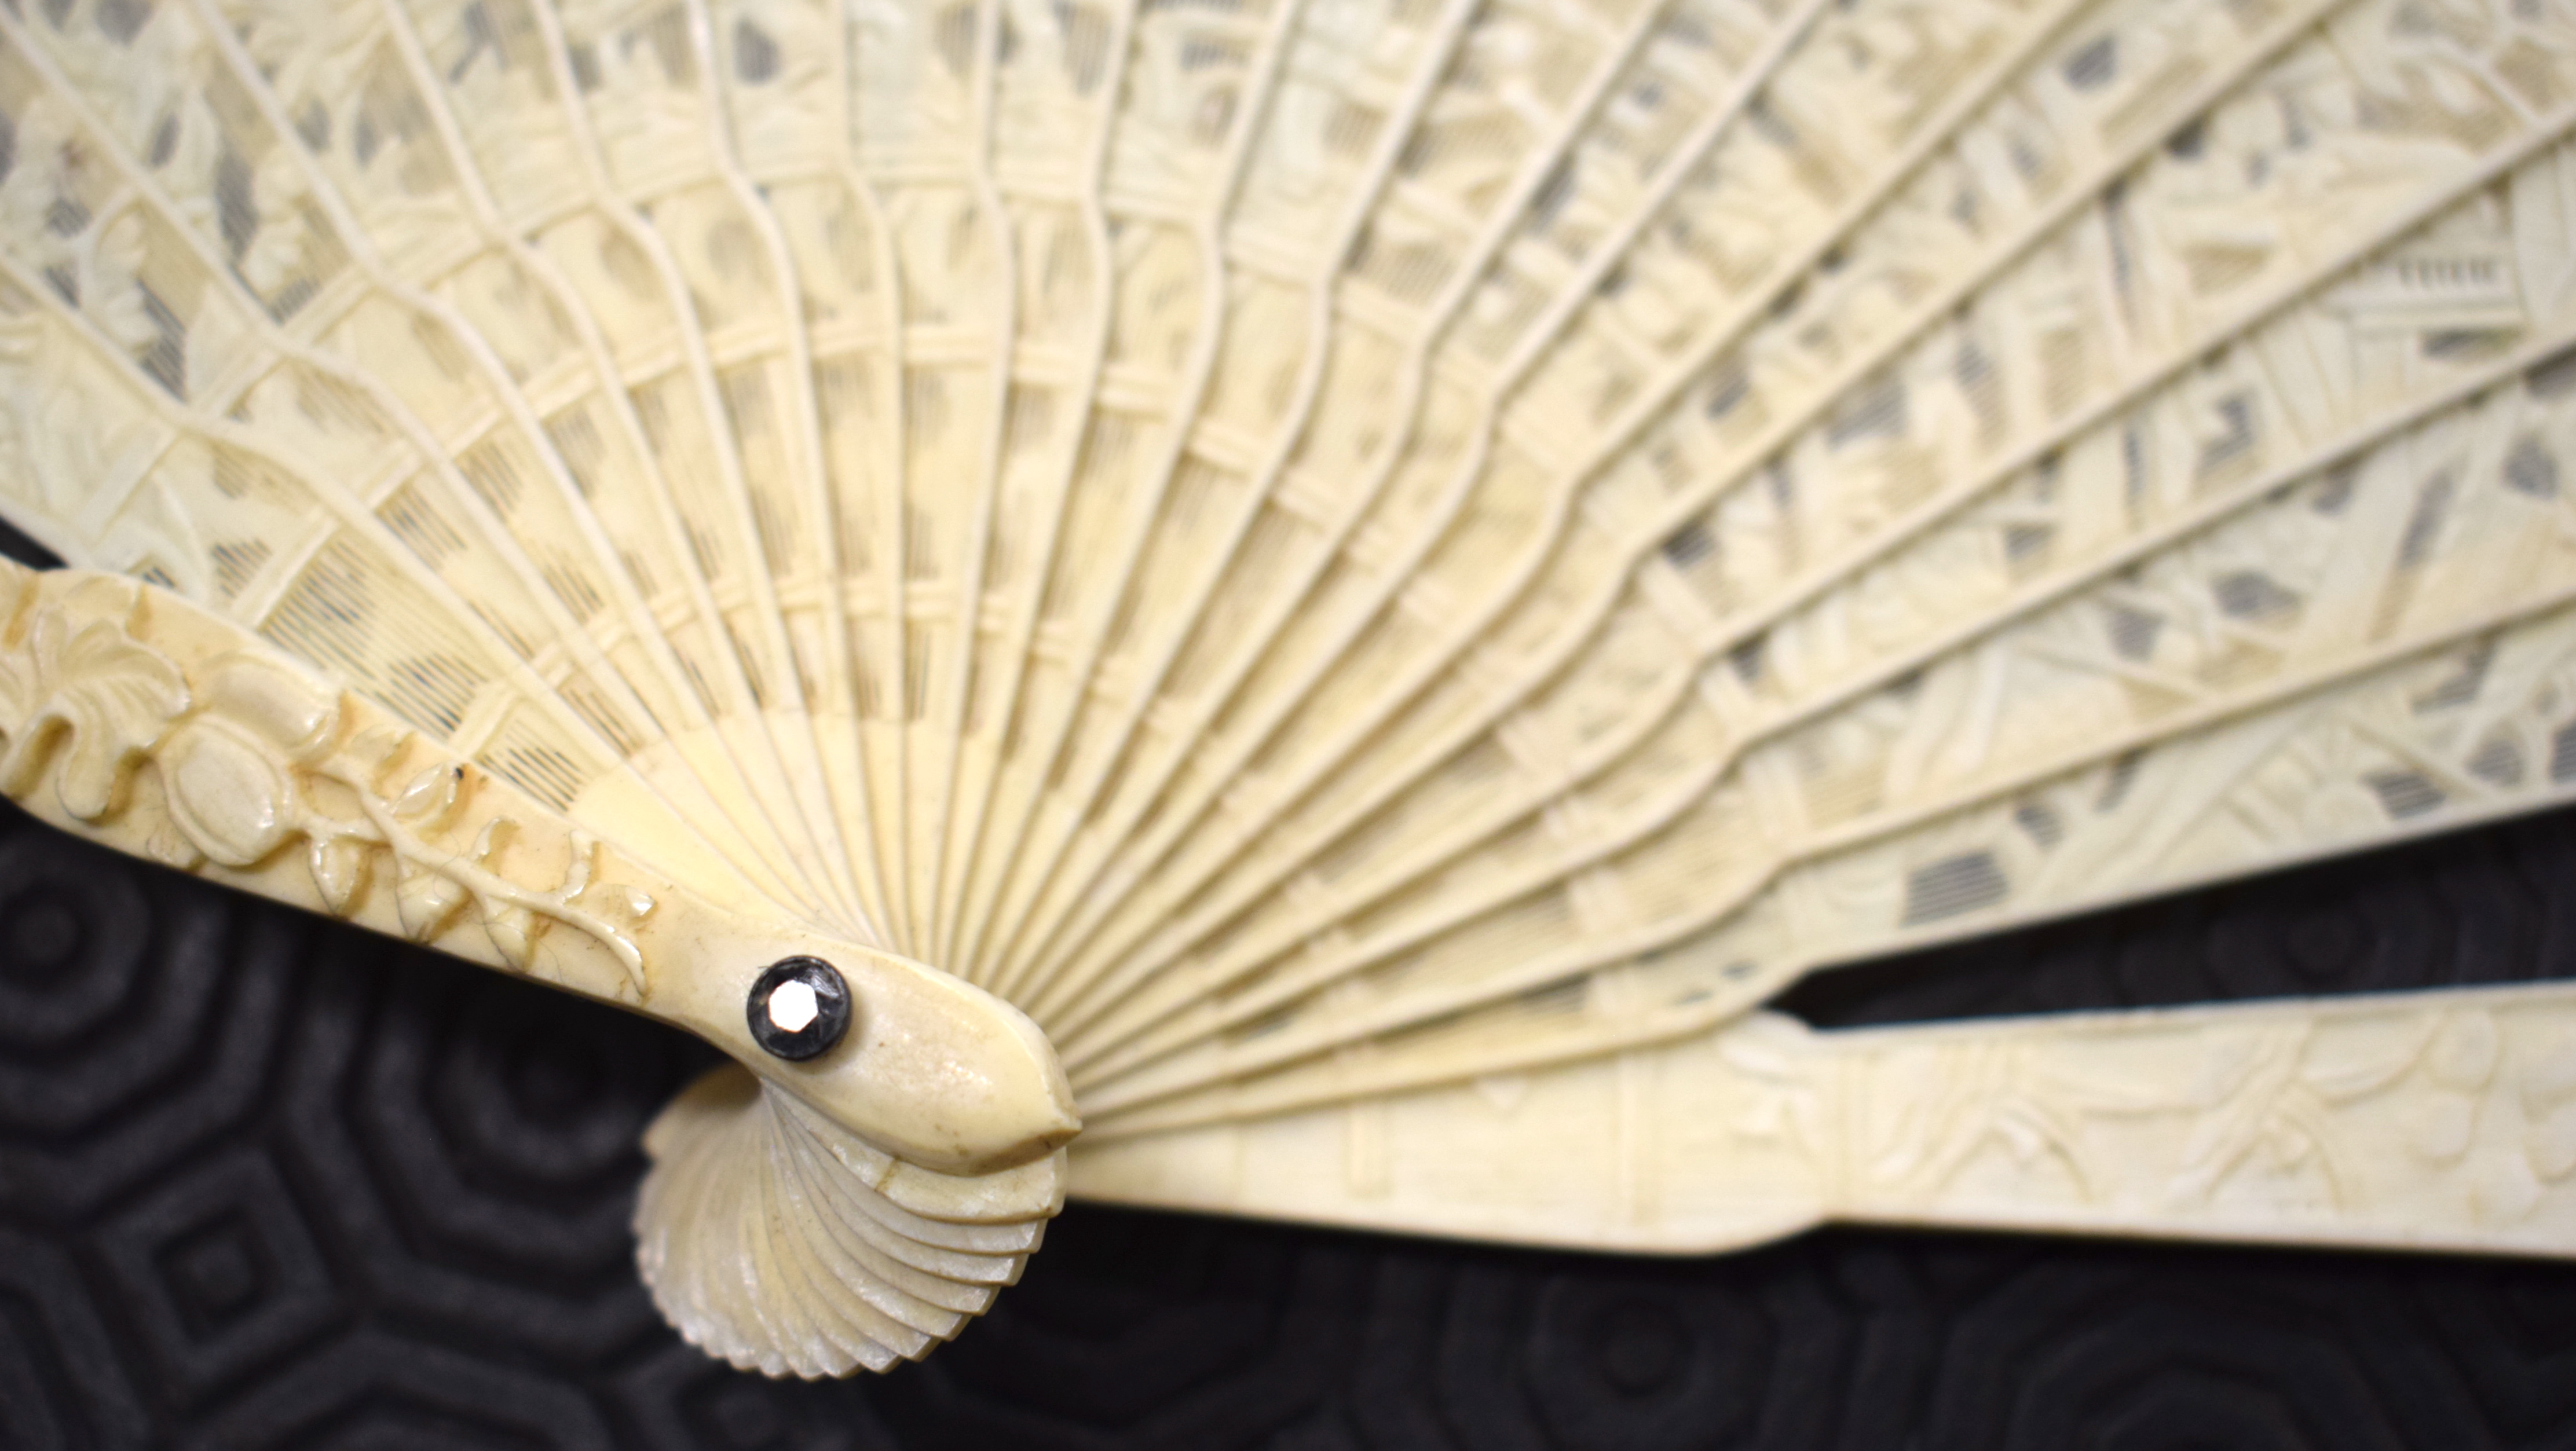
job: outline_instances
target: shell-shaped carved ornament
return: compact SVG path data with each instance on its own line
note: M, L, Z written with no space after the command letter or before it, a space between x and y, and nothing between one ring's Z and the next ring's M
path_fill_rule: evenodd
M2576 990L2560 985L1819 1034L1764 1009L1806 973L2568 801L2576 778L2576 17L2565 0L2165 0L1428 0L1191 5L1122 0L67 0L0 13L0 514L68 566L0 578L0 789L65 830L688 1029L734 1058L651 1130L638 1262L666 1314L712 1353L780 1375L882 1368L953 1337L1016 1275L1065 1195L1486 1239L1672 1253L1724 1250L1838 1219L2559 1255L2576 1253Z

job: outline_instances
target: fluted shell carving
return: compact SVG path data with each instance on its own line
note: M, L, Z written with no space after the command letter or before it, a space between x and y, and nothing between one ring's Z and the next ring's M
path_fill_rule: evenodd
M771 1070L765 1081L737 1068L711 1075L658 1122L646 1146L659 1163L637 1212L644 1272L676 1324L707 1349L774 1374L835 1375L920 1354L954 1334L1015 1276L1062 1202L1063 1143L1077 1128L1061 1073L1038 1031L1014 1010L921 965L745 920L648 873L484 771L459 761L241 631L134 581L76 571L40 574L0 562L0 788L47 818L154 859L693 1028ZM810 1071L762 1054L743 1024L739 986L763 965L823 949L852 984L860 1026L835 1059ZM752 1264L770 1289L755 1302L741 1292ZM737 993L705 1001L711 977L732 978Z
M1697 1253L1850 1219L2548 1254L2576 1253L2576 998L2560 986L1819 1034L1763 1008L1808 972L2568 801L2576 761L2576 12L2563 0L1064 0L70 0L0 14L0 513L72 568L2 581L0 787L56 823L185 869L663 1018L735 1057L651 1130L639 1260L665 1312L711 1352L781 1375L881 1368L953 1336L1021 1266L1063 1195L1506 1240Z

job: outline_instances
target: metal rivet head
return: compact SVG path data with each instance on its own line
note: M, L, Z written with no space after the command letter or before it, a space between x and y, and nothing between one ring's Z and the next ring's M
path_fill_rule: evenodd
M746 1009L748 1026L755 1040L768 1053L791 1062L811 1059L829 1050L847 1034L852 1014L851 996L843 978L829 962L812 956L794 956L780 960L762 972L749 993Z

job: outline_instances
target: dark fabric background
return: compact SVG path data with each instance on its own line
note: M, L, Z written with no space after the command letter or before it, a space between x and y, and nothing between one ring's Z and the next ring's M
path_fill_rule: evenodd
M2525 1262L2150 1247L1993 1237L1832 1231L1739 1257L1671 1262L1505 1251L1074 1206L998 1311L922 1365L843 1385L775 1385L704 1360L662 1327L632 1273L628 1229L642 1123L708 1053L649 1023L220 890L63 838L11 811L0 817L0 1447L47 1447L822 1447L1515 1448L2099 1448L2103 1451L2576 1447L2576 1269ZM1791 1005L1830 1023L2564 975L2576 964L2576 817L2566 813L1820 979Z

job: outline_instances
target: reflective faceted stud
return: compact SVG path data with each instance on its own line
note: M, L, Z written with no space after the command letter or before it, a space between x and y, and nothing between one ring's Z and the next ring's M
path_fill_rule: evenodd
M756 979L745 1007L749 1029L764 1051L791 1062L811 1059L829 1050L847 1034L852 1014L851 996L843 978L828 961L810 956L792 956L774 963Z

